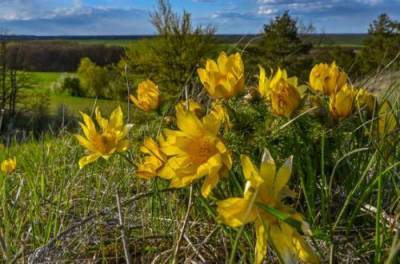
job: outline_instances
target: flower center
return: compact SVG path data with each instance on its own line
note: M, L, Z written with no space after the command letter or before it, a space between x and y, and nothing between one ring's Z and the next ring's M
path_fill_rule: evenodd
M94 144L100 153L107 154L109 154L116 146L116 138L114 134L112 133L103 133L94 139Z
M217 153L217 150L213 141L211 138L198 138L193 140L190 144L188 148L188 153L192 161L196 164L202 164L208 161L208 159Z

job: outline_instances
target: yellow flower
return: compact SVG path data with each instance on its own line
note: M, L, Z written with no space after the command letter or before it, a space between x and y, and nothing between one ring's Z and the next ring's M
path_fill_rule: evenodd
M242 226L248 223L254 223L256 232L255 263L262 263L267 251L267 242L269 241L282 259L284 263L296 263L296 258L305 263L319 263L319 257L314 253L294 227L276 217L262 208L257 206L257 204L264 205L279 211L289 216L300 223L305 233L311 233L306 222L304 221L302 216L290 207L284 204L282 200L288 196L292 196L295 194L286 186L291 175L292 165L292 157L288 158L276 174L276 165L268 150L265 149L260 169L256 168L248 156L242 154L241 161L244 175L247 181L243 198L239 197L230 198L217 202L218 219L225 224L234 227Z
M15 157L13 158L12 158L5 160L1 163L1 171L4 173L9 174L15 171L16 169L17 162Z
M336 119L344 119L351 115L353 113L355 97L357 92L348 84L346 84L336 93L331 95L330 97L329 104L330 112L333 118Z
M228 57L225 52L221 52L216 63L214 60L209 59L207 60L205 68L199 68L197 72L202 83L205 88L210 96L214 99L219 99L223 98L227 99L234 96L243 91L244 85L244 65L242 61L240 53L233 54Z
M207 197L211 191L217 184L220 178L225 175L232 166L232 162L230 153L218 135L221 125L221 121L212 114L209 114L200 119L191 111L186 111L182 108L177 108L176 115L178 130L164 130L165 140L160 140L161 151L167 155L168 159L164 166L159 173L160 177L170 180L172 187L179 188L184 187L201 178L206 177L202 187L202 195Z
M398 124L398 122L396 116L393 112L392 108L389 102L385 100L382 104L379 109L378 118L378 133L380 137L380 138L384 138L387 135L391 133L397 128Z
M270 93L270 80L266 75L265 69L261 66L259 66L259 72L260 70L259 76L259 80L258 89L260 96L266 99L269 99Z
M329 65L325 63L321 63L314 66L310 73L309 80L311 88L317 92L320 92L329 95L336 93L338 90L346 84L348 77L346 73L338 68L335 62Z
M153 82L151 80L147 80L140 83L137 90L137 97L130 95L130 98L133 103L140 109L146 112L149 112L158 108L160 101L160 92L157 85Z
M202 114L202 109L201 105L197 102L191 99L188 100L179 102L175 107L176 110L177 111L175 112L188 110L196 114L196 116L200 117Z
M298 107L301 101L301 91L299 90L297 78L295 77L288 78L286 70L279 69L273 77L272 79L268 79L265 75L265 71L260 65L259 87L259 91L262 96L271 103L271 110L275 115L290 117L293 113Z
M151 138L146 138L143 145L141 146L140 150L147 155L142 163L138 165L137 172L137 176L144 179L151 179L157 176L159 171L162 167L166 161L166 154L162 153L157 143Z
M227 110L222 104L217 102L213 102L211 109L210 114L215 116L215 118L219 120L221 123L225 125L225 129L229 129L232 125L230 121L230 118Z
M81 169L86 165L95 161L101 157L107 159L116 152L122 152L127 150L129 143L126 137L132 126L131 124L124 125L121 107L117 107L111 114L109 119L103 118L98 108L96 108L95 113L96 119L101 131L98 132L94 123L90 117L87 114L81 113L84 123L79 123L85 136L75 135L81 145L87 149L87 156L85 156L79 160L79 165Z
M361 88L360 90L359 88L356 98L356 104L358 109L362 109L365 107L369 112L373 112L376 101L376 97L371 93L365 89Z

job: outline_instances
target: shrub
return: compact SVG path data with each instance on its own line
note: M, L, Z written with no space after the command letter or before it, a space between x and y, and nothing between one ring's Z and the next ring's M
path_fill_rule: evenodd
M370 24L367 37L364 41L364 46L361 52L361 58L363 70L366 73L370 73L376 70L380 70L394 60L400 51L399 47L400 39L400 23L392 19L386 14L382 14ZM398 68L400 64L398 60L394 62L392 66Z
M94 63L88 58L83 58L80 63L77 73L79 77L82 84L82 90L84 96L105 97L106 91L109 81L107 77L107 69L99 66Z
M82 96L84 95L80 84L80 78L68 76L64 78L62 84L62 90L73 96Z

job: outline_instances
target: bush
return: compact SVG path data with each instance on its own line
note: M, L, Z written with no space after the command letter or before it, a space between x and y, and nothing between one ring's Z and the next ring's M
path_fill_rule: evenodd
M73 96L82 96L84 95L82 89L81 91L80 78L68 76L63 79L62 88L62 90Z
M80 63L77 73L79 77L82 84L82 91L84 96L87 96L104 98L109 81L107 78L107 69L99 66L94 63L88 58L83 58Z
M361 52L362 69L364 73L370 73L383 68L390 63L394 62L392 66L398 69L400 65L399 60L393 61L400 51L399 47L400 39L400 23L391 19L387 14L381 14L378 18L371 23L368 32L368 37L364 41L364 46Z

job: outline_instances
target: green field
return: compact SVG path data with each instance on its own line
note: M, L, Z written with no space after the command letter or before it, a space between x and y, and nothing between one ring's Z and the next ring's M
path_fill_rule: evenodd
M134 45L135 42L137 42L137 39L128 39L124 40L118 39L90 39L86 40L78 40L77 42L81 44L98 44L110 46L119 46L126 47L130 45Z
M37 87L43 86L47 86L53 83L58 81L62 74L63 73L53 72L30 72L29 74L32 79L32 83L33 81Z
M63 77L68 76L74 75L74 73L64 73L42 72L29 72L32 84L32 90L37 93L45 93L49 94L50 104L49 109L51 114L55 114L59 109L62 105L66 106L69 112L75 115L79 114L80 111L91 111L95 106L99 106L104 109L105 112L108 113L117 106L121 105L126 108L126 102L121 102L114 100L110 100L90 98L77 97L68 95L59 91L59 87Z
M316 43L320 43L324 45L333 45L344 46L348 47L355 46L355 47L362 46L363 39L367 36L364 34L314 34L310 35L303 35L304 38L312 39ZM77 42L83 44L99 44L113 46L119 46L126 47L130 45L134 45L138 40L148 39L148 37L138 37L134 36L131 38L127 37L126 39L122 39L118 38L114 39L108 37L102 38L101 37L95 38L87 38L65 39L61 38L56 40L67 41L72 41ZM259 35L251 34L246 35L217 35L216 38L219 43L226 44L246 43L250 40L259 37Z

